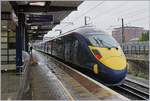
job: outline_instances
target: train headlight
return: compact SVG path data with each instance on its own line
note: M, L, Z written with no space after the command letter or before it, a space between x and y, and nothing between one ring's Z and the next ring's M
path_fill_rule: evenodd
M94 50L91 51L95 54L94 55L98 60L102 58L102 56L99 51L98 51L94 49Z

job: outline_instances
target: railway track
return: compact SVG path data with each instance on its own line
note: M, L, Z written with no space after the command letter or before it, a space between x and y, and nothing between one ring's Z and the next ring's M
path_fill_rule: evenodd
M114 87L110 87L110 88L123 95L132 100L149 100L149 88L141 84L128 79L126 79L122 85Z

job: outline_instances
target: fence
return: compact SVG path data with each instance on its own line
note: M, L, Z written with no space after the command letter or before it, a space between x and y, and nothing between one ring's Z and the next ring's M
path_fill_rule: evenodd
M146 42L130 42L122 44L122 48L125 54L130 54L143 55L148 55L149 53L149 41L144 41Z

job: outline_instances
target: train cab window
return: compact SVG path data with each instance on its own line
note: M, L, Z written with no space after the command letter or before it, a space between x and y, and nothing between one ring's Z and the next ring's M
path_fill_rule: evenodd
M92 45L93 45L97 47L110 47L108 48L118 47L119 45L115 39L110 35L103 33L93 33L95 34L90 34L86 36L87 38L87 40L88 38Z

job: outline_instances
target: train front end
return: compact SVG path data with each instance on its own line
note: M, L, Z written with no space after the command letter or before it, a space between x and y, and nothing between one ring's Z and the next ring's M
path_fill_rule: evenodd
M87 37L91 43L91 45L89 45L89 48L93 55L96 61L93 65L92 70L93 70L95 74L97 74L102 81L107 84L118 84L122 81L123 81L126 76L127 72L127 63L126 58L121 48L114 38L110 35L101 33L94 33L87 36Z

